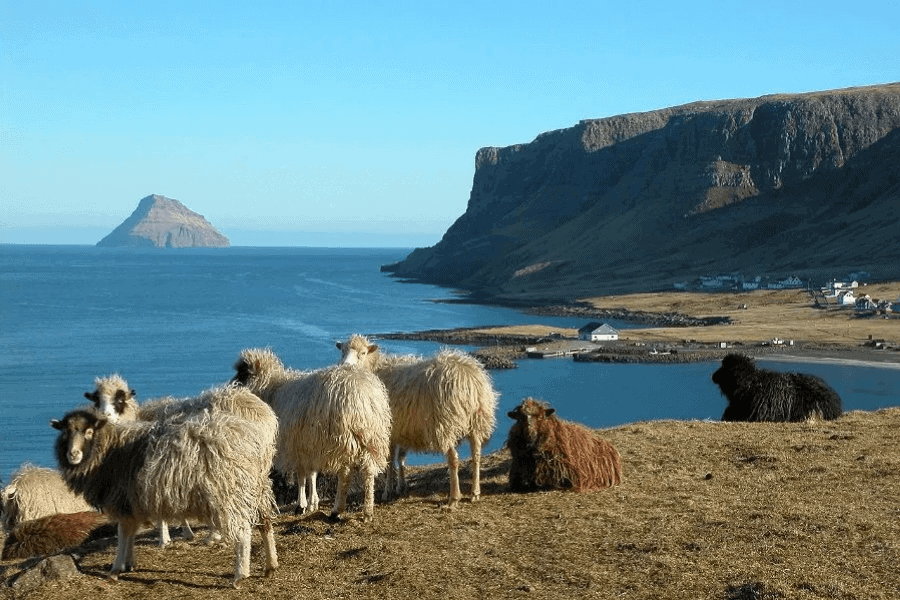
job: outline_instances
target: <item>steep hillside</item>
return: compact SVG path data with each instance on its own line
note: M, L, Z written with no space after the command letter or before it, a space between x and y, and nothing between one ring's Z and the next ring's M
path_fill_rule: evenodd
M226 247L230 245L230 241L214 227L202 216L190 210L177 200L154 194L143 198L132 215L96 245L103 247L169 247L173 248L194 247Z
M582 121L573 128L543 133L529 144L479 150L468 208L434 247L415 250L402 262L382 268L400 277L462 288L485 300L534 302L608 293L670 289L674 282L724 271L740 271L749 276L763 275L826 278L862 268L876 277L898 277L900 246L890 243L900 230L900 83L816 93L697 103L645 113Z

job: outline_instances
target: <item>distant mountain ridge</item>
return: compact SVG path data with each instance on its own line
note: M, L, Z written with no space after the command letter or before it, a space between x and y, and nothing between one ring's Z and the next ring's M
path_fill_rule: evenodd
M722 272L741 271L747 276L774 275L827 278L862 269L879 278L900 278L900 106L900 83L831 91L708 102L579 122L575 127L540 134L532 143L480 149L475 156L476 169L467 210L433 247L416 249L403 261L382 268L399 277L469 290L478 298L493 301L546 301L612 293L672 289L674 282Z
M156 247L160 248L211 247L228 247L230 243L227 237L222 234L201 215L190 210L180 202L157 194L153 194L142 199L133 214L96 245L102 247Z

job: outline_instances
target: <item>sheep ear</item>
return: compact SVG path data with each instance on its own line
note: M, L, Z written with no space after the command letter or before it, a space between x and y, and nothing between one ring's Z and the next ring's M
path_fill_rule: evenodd
M97 392L95 391L93 392L85 392L84 395L85 398L92 401L92 402L96 402L97 398Z
M340 350L343 350L343 346L342 342L336 342L336 348Z
M374 344L370 345L369 345L367 350L368 350L369 353L373 353L377 351L378 350L378 346Z
M63 430L64 428L62 422L56 419L52 419L49 424L54 428L58 430Z
M548 417L552 415L556 412L556 409L554 408L547 408L544 415Z
M515 411L511 411L507 413L509 418L516 419L517 419L517 412Z

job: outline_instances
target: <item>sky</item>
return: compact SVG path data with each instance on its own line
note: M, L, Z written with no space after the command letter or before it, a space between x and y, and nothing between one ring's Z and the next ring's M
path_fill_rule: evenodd
M134 212L140 199L154 193L178 199L241 246L432 246L467 207L478 148L530 142L541 132L570 127L582 120L650 110L698 101L805 92L900 81L900 2L859 0L855 2L556 2L544 1L364 2L105 2L4 0L0 6L0 243L94 244Z

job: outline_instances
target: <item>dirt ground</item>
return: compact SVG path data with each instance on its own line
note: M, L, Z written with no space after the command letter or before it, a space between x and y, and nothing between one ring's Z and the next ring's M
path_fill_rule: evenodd
M624 479L620 487L584 494L561 490L517 495L507 491L508 454L501 450L486 459L482 499L446 509L447 473L442 465L413 468L411 495L390 504L377 504L374 523L362 523L357 506L341 524L330 524L321 512L304 519L285 512L278 520L276 540L281 566L271 578L262 578L258 536L254 537L254 575L238 590L228 590L234 552L230 546L178 541L165 550L156 547L155 533L149 531L137 544L138 570L113 583L104 576L114 557L115 540L103 539L74 550L81 576L19 595L14 583L27 562L0 562L0 577L14 587L0 587L0 597L46 600L193 598L384 598L416 600L458 598L704 598L730 600L771 599L896 599L900 592L900 407L873 412L852 412L833 422L764 424L681 421L640 422L600 431L623 455ZM470 478L462 474L464 490Z

